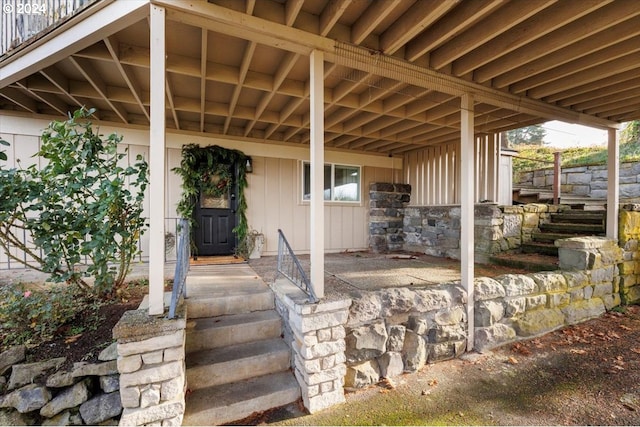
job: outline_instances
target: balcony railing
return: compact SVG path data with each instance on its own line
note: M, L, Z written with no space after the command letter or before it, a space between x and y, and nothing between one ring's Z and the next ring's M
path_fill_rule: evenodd
M0 19L0 57L27 42L34 40L41 34L65 21L74 15L100 0L0 0L2 8Z

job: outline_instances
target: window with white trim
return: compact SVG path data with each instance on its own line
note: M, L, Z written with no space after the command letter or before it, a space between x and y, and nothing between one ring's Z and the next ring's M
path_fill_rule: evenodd
M324 201L347 202L360 202L361 198L361 167L357 166L333 164L324 164ZM309 201L311 192L311 166L309 162L303 162L303 201Z

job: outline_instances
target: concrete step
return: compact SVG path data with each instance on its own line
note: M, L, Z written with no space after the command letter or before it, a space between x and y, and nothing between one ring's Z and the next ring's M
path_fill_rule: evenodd
M192 391L251 378L287 370L290 366L290 350L283 339L279 337L275 339L258 341L220 348L204 350L186 355L186 372L188 387Z
M572 223L548 223L540 225L540 229L542 232L561 233L568 233L587 235L601 235L605 233L604 225Z
M186 330L186 353L192 353L206 349L217 348L266 339L279 337L282 332L282 323L281 319L275 310L268 310L209 318L188 319Z
M277 373L253 378L248 380L196 390L186 395L186 410L182 425L219 425L242 419L256 412L260 412L292 403L300 398L300 388L293 374L289 370Z
M521 244L521 249L523 253L534 253L553 256L558 256L558 249L553 242L530 242Z
M186 300L188 316L190 318L203 318L234 314L247 313L257 311L271 310L275 308L274 296L272 292L268 287L263 289L230 289L225 295L208 297L204 296L194 296L190 291L189 296Z

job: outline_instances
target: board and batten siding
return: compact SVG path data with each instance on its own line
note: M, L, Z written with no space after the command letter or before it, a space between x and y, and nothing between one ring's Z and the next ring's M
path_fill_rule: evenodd
M247 215L249 227L265 235L264 255L273 255L277 253L277 230L282 229L294 250L302 254L310 252L309 202L302 202L302 161L308 161L309 152L308 147L298 147L232 139L209 138L195 134L167 132L166 157L166 199L165 224L166 232L176 233L176 208L181 196L181 180L171 169L180 165L182 144L194 143L204 146L216 144L228 148L240 150L252 157L253 173L247 175L249 185L246 191L248 206ZM330 163L361 166L361 201L357 203L325 202L325 248L327 252L368 249L369 184L373 182L400 182L401 176L402 159L342 152L325 151L325 162ZM2 148L9 155L5 167L27 167L33 164L41 165L42 159L34 156L40 148L39 136L50 121L31 117L11 117L3 116L0 131L0 136L11 144ZM125 136L119 150L128 149L127 156L121 161L123 165L133 164L138 154L149 159L148 131L140 128L129 128L119 125L104 124L94 125L104 136L116 132ZM146 261L149 244L149 233L144 233L141 238L142 261ZM0 253L0 269L21 267L14 261L10 262L4 253ZM149 204L147 196L144 203L144 215L149 214ZM171 249L167 254L167 260L175 259L175 254Z
M429 146L421 150L417 150L406 154L404 158L404 181L412 186L410 205L416 206L460 204L460 192L459 141L444 144ZM500 146L499 135L487 135L475 138L474 156L475 160L475 201L498 201L498 168L500 152Z

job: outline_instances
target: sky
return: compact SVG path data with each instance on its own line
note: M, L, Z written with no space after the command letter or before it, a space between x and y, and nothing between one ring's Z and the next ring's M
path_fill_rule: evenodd
M580 146L584 147L596 145L605 145L607 142L607 131L575 124L571 124L560 121L551 121L543 124L543 126L546 130L546 135L544 138L545 145L557 148L564 148Z

